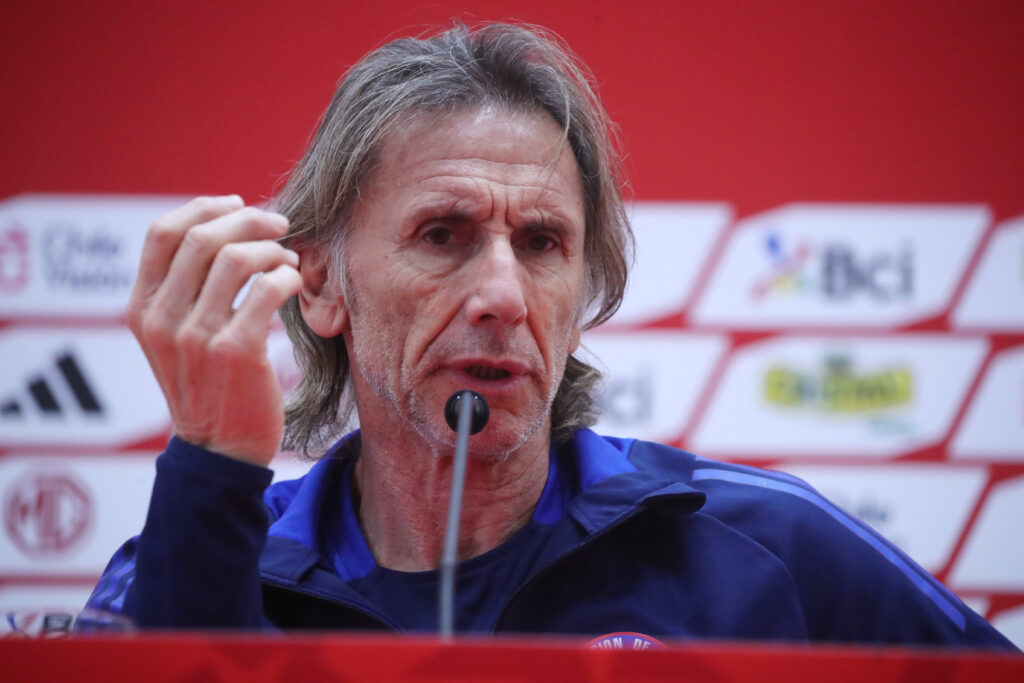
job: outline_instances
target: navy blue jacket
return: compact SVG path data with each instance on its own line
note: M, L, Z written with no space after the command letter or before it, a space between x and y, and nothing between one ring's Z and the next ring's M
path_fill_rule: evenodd
M557 522L531 576L513 592L493 627L493 632L598 635L628 630L666 639L708 638L951 645L1013 649L1013 645L914 562L866 526L838 509L800 480L784 474L709 460L655 443L603 437L582 429L570 443L575 493L562 520ZM158 459L156 481L144 531L116 552L91 598L88 606L128 614L143 628L397 629L387 617L339 578L321 556L321 506L346 494L338 484L344 461L328 455L301 479L268 486L272 473L174 440Z

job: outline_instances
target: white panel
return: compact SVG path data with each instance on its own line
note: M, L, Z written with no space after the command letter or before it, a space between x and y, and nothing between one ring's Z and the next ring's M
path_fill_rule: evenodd
M656 441L673 439L679 436L726 345L725 337L661 331L647 331L628 334L616 334L597 332L587 334L583 340L587 350L599 359L599 367L606 368L605 379L598 400L602 412L600 420L595 429L600 433L626 436Z
M67 585L8 584L0 587L0 614L11 612L61 612L74 614L84 608L93 588L93 584Z
M283 453L278 453L269 466L274 472L273 482L285 481L299 478L306 474L315 463L313 462L299 460L291 454Z
M283 396L287 399L301 381L302 373L294 357L294 350L290 340L282 328L271 329L267 342L267 356L282 391Z
M1001 330L1024 331L1024 216L1004 224L993 235L959 305L951 318L955 325L961 327L982 327Z
M1018 477L997 485L992 489L951 573L949 581L952 588L1000 591L1024 591L1024 536L1021 532L1020 523L1024 516L1024 477Z
M140 532L145 521L154 478L156 453L134 454L111 456L75 456L13 455L0 458L0 501L3 524L0 530L0 575L99 575L114 552L124 541ZM300 477L313 465L281 455L272 463L276 481Z
M993 359L955 437L951 443L950 451L954 457L1024 462L1024 346L998 353Z
M1002 612L992 620L992 624L1019 649L1024 649L1024 605L1016 608Z
M156 453L109 456L6 456L0 460L0 498L3 502L3 528L0 534L0 574L58 576L99 575L115 551L126 539L142 531L155 473L154 462Z
M979 615L984 616L988 610L990 603L989 599L981 597L976 597L972 598L962 598L962 602L968 607Z
M981 206L794 204L747 219L738 228L693 315L694 322L755 329L795 326L849 326L882 327L905 324L943 312L976 245L990 221L989 211Z
M637 247L635 266L630 272L625 298L619 310L610 322L616 325L637 323L675 313L680 313L717 238L731 220L732 212L727 204L699 203L637 202L629 209Z
M927 570L935 573L944 567L987 480L985 469L926 465L900 465L888 464L883 466L833 466L781 465L777 468L806 480L831 501L868 524L899 547Z
M47 195L23 195L0 202L0 316L119 316L123 314L135 279L142 246L147 228L154 219L184 203L186 199L172 196L158 197Z
M730 363L691 442L696 451L709 456L776 457L811 455L842 455L860 457L886 457L935 443L943 439L988 347L986 340L906 333L897 337L859 337L830 338L786 337L771 339L740 348Z
M168 431L170 422L164 399L144 356L130 332L124 328L96 329L49 328L45 329L8 328L0 331L0 358L16 360L0 364L0 446L31 444L85 446L107 446L142 439ZM80 372L83 384L97 404L91 407L72 391L73 383L60 368L70 363ZM56 410L44 410L33 392L33 386L38 392L40 381L51 392L58 405Z

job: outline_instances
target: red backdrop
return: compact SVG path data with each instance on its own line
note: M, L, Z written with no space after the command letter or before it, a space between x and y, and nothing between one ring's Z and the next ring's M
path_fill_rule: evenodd
M386 38L460 16L467 21L515 17L549 27L565 37L597 74L604 100L625 135L632 186L639 199L727 199L743 214L791 201L947 201L988 203L998 219L1024 210L1024 3L913 1L716 3L522 0L472 3L472 13L453 3L381 2L59 2L8 2L0 12L0 48L2 93L0 197L26 191L95 192L240 192L250 201L267 194L297 156L344 68Z

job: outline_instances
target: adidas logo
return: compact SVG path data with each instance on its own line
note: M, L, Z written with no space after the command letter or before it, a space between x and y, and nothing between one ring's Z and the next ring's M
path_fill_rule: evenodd
M24 419L29 411L48 417L65 417L73 412L92 417L103 417L104 410L95 392L86 379L74 355L67 351L59 354L52 367L29 378L26 387L26 392L19 392L15 395L0 398L0 417L3 421Z

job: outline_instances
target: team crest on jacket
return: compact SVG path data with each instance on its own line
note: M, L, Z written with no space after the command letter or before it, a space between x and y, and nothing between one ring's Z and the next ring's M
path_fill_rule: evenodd
M634 650L661 649L665 647L664 643L650 636L633 632L616 632L595 638L587 643L585 647L589 649Z

